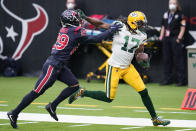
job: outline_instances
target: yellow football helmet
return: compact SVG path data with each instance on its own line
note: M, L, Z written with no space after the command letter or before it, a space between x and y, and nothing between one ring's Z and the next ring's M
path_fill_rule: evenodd
M147 20L145 14L139 11L134 11L130 13L128 17L127 23L130 27L130 28L135 30L140 28L141 27L146 25L147 24Z

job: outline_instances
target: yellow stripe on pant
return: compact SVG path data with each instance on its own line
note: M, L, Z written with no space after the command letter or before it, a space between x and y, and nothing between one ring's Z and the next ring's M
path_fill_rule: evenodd
M122 79L128 84L132 87L138 92L139 92L145 89L146 88L139 74L135 68L132 64L127 68L126 69L122 69L115 67L111 66L107 64L106 67L106 77L105 84L106 96L111 99L114 99L115 97L119 82L120 79Z

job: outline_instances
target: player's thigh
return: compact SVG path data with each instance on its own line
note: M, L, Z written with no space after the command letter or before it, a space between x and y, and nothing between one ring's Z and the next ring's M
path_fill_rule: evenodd
M79 83L76 77L75 76L68 67L64 67L61 71L59 77L58 75L58 80L66 84L70 87L76 85L80 84Z
M116 68L109 65L107 65L106 68L106 77L105 84L106 96L111 99L114 99L115 97L119 82L120 77L119 76L118 72Z
M39 94L43 94L45 91L47 89L53 85L57 78L58 74L57 72L58 72L56 68L50 64L49 63L45 63L43 66L42 71L42 73L41 73L37 82L34 88L34 91Z
M140 76L139 74L133 65L132 65L128 68L128 72L123 76L123 80L128 84L134 88L137 92L144 90L146 88L143 81Z

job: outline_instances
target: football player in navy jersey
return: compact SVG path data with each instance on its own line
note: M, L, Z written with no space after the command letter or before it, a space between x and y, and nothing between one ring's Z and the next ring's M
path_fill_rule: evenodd
M116 23L110 26L109 29L102 33L96 36L90 36L86 35L86 30L81 27L80 26L82 20L78 11L74 10L65 10L61 15L60 19L62 27L59 32L58 37L56 42L53 46L51 54L47 59L43 66L42 71L36 84L35 85L34 89L27 94L22 100L18 106L13 110L7 113L10 123L13 128L17 128L17 122L18 114L24 109L33 101L38 97L44 93L47 89L53 85L56 80L59 80L69 86L63 90L59 95L53 102L46 105L46 109L53 118L57 121L58 121L58 119L56 113L56 108L59 103L60 103L72 94L79 89L79 83L77 79L67 66L66 66L71 55L72 55L79 45L79 44L94 43L100 42L105 39L112 36L115 32L119 30L122 26L120 23ZM102 26L100 23L98 26Z

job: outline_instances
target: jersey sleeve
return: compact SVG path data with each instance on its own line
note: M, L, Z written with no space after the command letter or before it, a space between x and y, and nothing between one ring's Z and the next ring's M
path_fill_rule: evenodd
M80 29L78 38L78 42L82 44L94 43L98 43L101 42L101 41L106 39L112 36L112 32L109 30L107 30L103 32L96 35L87 35L87 30L85 29Z
M147 34L145 34L141 42L141 44L145 44L147 41Z

